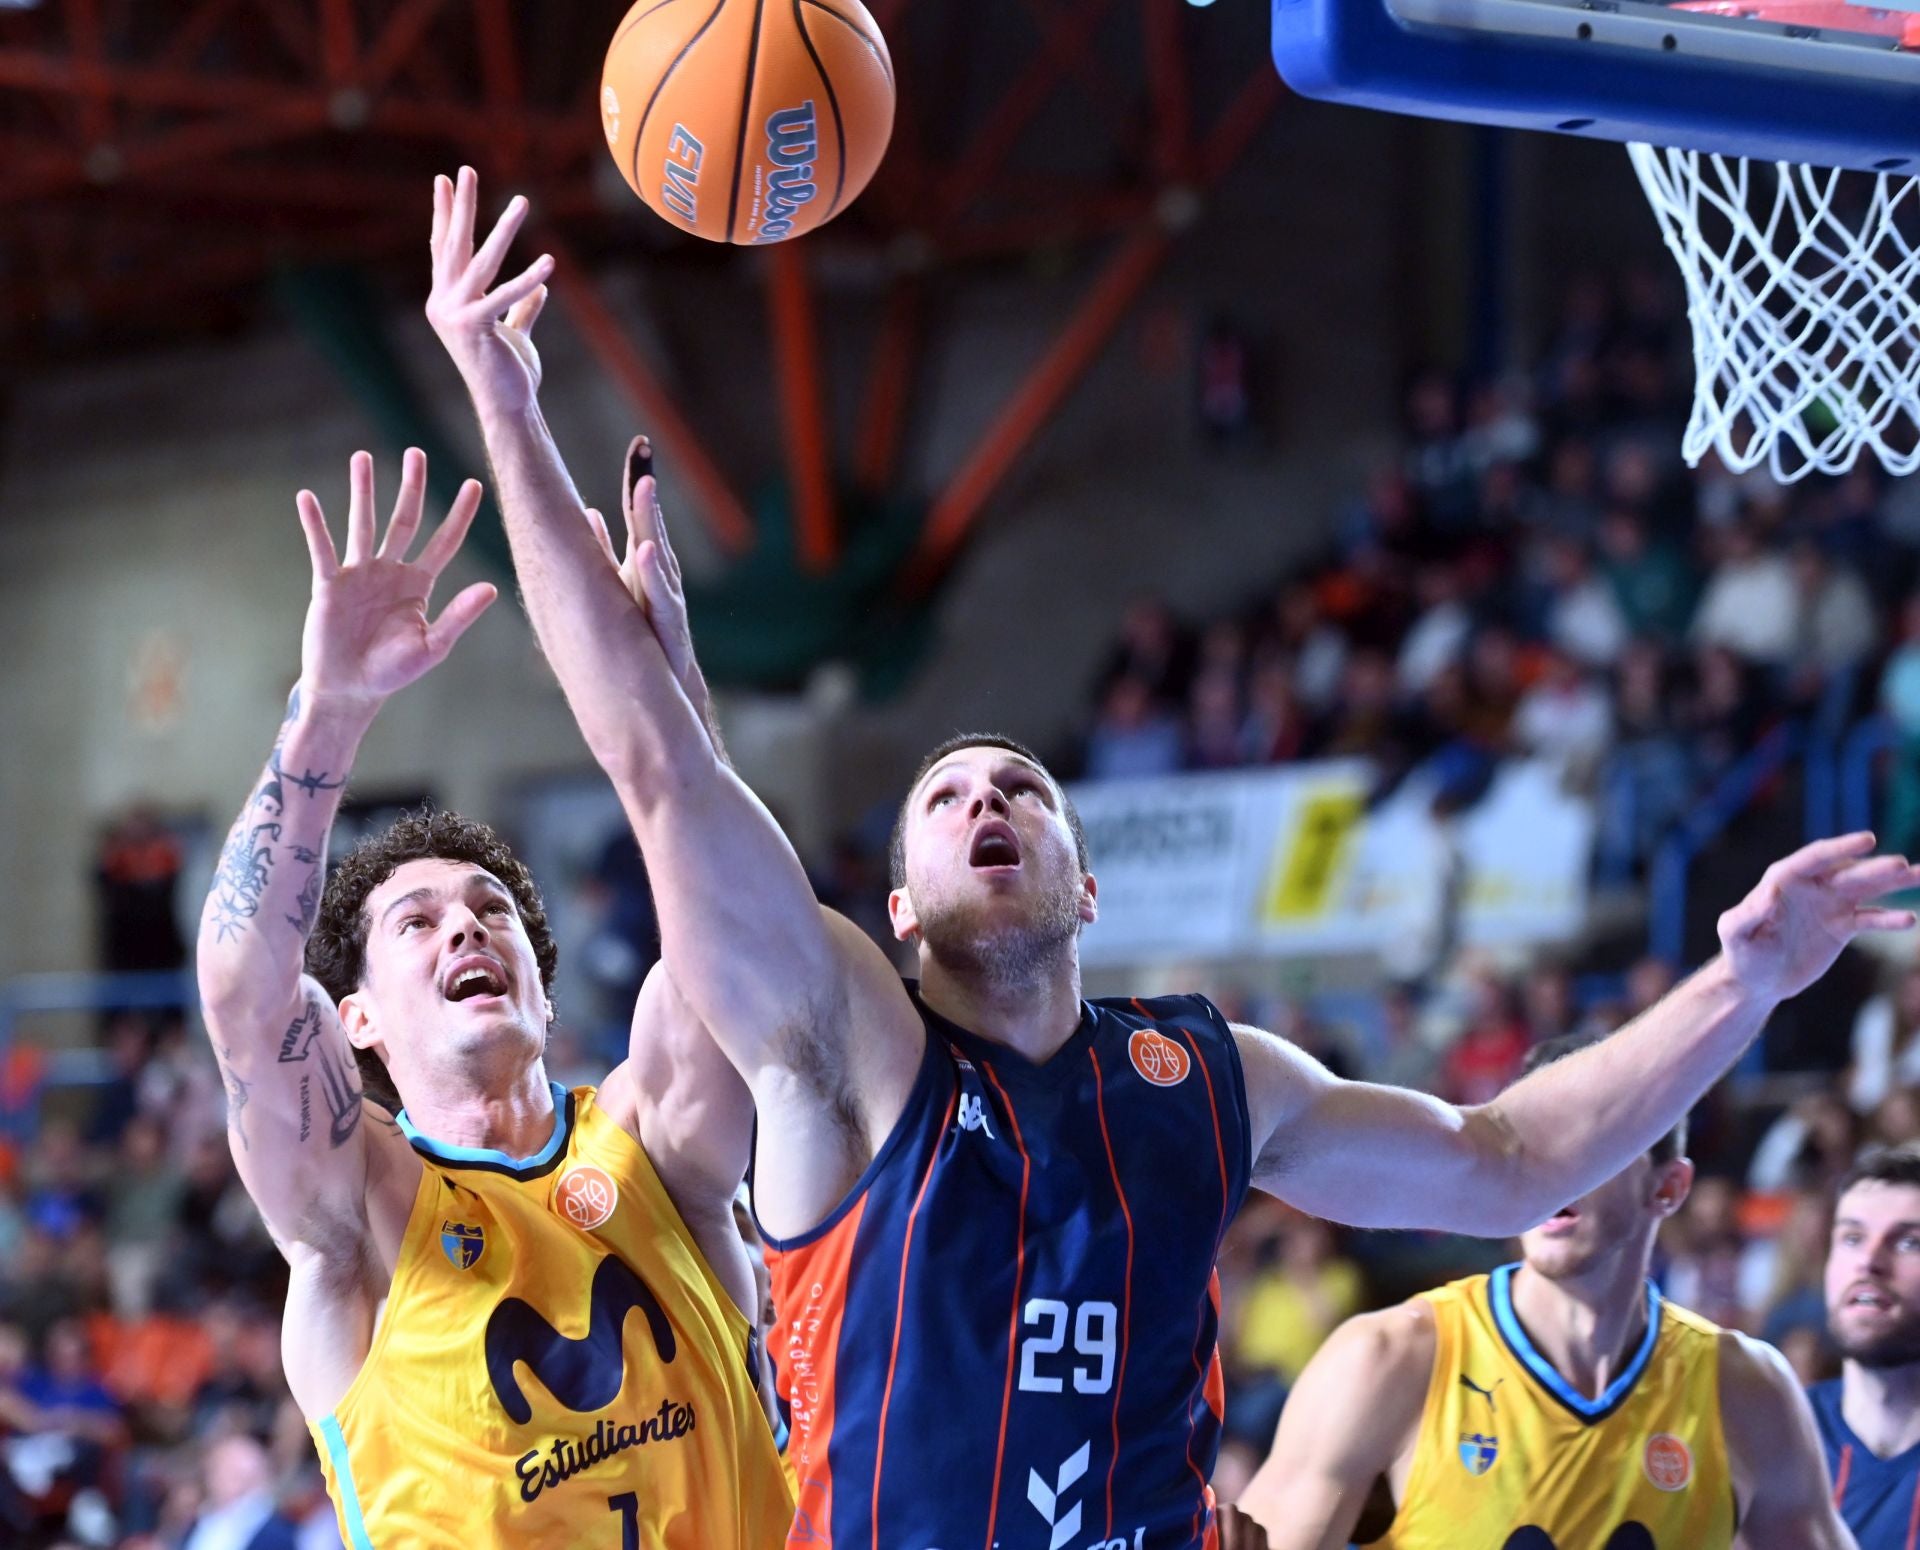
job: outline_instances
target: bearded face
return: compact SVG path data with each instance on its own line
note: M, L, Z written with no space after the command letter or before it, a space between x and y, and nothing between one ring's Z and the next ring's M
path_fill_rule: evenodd
M1069 949L1083 926L1094 918L1094 883L1082 869L1060 793L1046 772L1015 753L991 747L961 749L930 771L911 797L905 834L907 886L895 891L889 902L897 936L917 940L925 953L954 975L1005 988L1026 984Z
M1843 1357L1871 1368L1898 1367L1920 1362L1920 1187L1866 1179L1846 1191L1837 1206L1825 1275L1825 1291L1830 1332Z

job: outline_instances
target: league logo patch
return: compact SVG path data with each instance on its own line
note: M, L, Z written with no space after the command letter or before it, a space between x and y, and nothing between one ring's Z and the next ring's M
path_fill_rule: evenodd
M1648 1439L1643 1458L1644 1472L1651 1483L1661 1491L1675 1492L1684 1488L1691 1480L1692 1462L1690 1451L1683 1441L1669 1434L1656 1434Z
M1184 1081L1190 1073L1191 1062L1189 1054L1181 1045L1152 1029L1138 1029L1131 1035L1128 1046L1130 1058L1137 1073L1154 1086L1171 1087Z
M569 1170L557 1181L554 1192L554 1206L572 1225L584 1231L590 1231L605 1223L612 1215L618 1200L617 1188L611 1176L597 1166L581 1165Z
M1468 1433L1459 1436L1459 1455L1463 1466L1469 1474L1477 1477L1486 1474L1496 1462L1498 1455L1498 1436Z
M485 1237L483 1227L444 1220L441 1232L441 1245L448 1260L457 1270L469 1270L480 1260L485 1248Z

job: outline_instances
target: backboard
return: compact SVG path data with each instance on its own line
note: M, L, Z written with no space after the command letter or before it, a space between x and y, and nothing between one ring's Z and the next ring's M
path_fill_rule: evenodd
M1664 5L1641 0L1273 0L1273 54L1280 73L1293 89L1309 97L1425 116L1688 148L1769 160L1900 173L1920 172L1920 0L1873 8L1834 0L1745 0L1707 5Z

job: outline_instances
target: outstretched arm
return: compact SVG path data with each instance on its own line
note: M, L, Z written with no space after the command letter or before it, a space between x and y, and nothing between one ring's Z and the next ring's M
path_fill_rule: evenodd
M479 487L470 483L415 563L403 558L420 524L426 476L425 457L408 453L399 496L384 544L374 550L373 467L366 453L353 458L346 558L338 558L316 498L303 490L297 503L313 566L313 592L303 635L302 672L272 751L227 839L202 919L196 960L205 1016L227 1089L230 1142L242 1180L290 1261L304 1249L334 1251L343 1229L363 1219L369 1159L356 1064L330 997L301 967L324 884L328 835L359 744L384 698L435 665L495 594L487 583L467 588L430 624L425 605L434 579L456 551L478 505Z
M1835 1507L1821 1443L1811 1407L1783 1356L1771 1346L1730 1331L1722 1337L1719 1391L1722 1419L1740 1507L1740 1550L1856 1550L1855 1541Z
M1345 1550L1370 1505L1385 1502L1394 1466L1417 1435L1436 1353L1432 1317L1423 1304L1415 1302L1348 1320L1314 1355L1289 1394L1269 1456L1240 1498L1239 1508L1265 1528L1272 1550Z
M1360 1226L1436 1228L1495 1238L1523 1231L1617 1173L1674 1126L1741 1055L1778 1005L1820 977L1856 933L1912 927L1913 914L1876 905L1883 895L1920 884L1920 871L1901 857L1869 857L1872 835L1855 834L1812 844L1770 867L1757 888L1719 920L1722 954L1605 1042L1531 1073L1488 1104L1466 1109L1408 1091L1340 1081L1291 1045L1255 1029L1238 1029L1254 1130L1255 1184L1316 1215Z
M809 1130L850 1120L862 1144L877 1143L903 1105L920 1048L919 1021L881 954L856 931L822 912L793 850L763 805L728 766L706 729L678 569L647 476L623 491L632 543L624 566L611 562L560 457L538 407L539 365L530 337L551 265L545 258L503 285L492 282L527 209L517 198L476 251L473 239L478 182L465 168L456 182L436 181L430 318L474 398L528 615L592 752L611 778L643 849L660 919L664 954L679 990L754 1091L764 1137L794 1130L788 1156L805 1155ZM799 1215L829 1208L849 1179L836 1148L814 1148L830 1161L816 1190L801 1181L763 1180L762 1195L799 1183Z

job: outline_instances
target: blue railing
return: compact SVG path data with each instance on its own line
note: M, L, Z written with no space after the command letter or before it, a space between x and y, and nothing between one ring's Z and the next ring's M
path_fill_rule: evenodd
M49 973L21 975L0 985L0 1070L5 1070L14 1045L17 1024L23 1016L68 1013L98 1013L119 1010L179 1010L190 1014L198 1005L197 983L191 968L176 971L125 974ZM31 1135L38 1127L38 1095L44 1088L96 1085L112 1078L107 1050L92 1044L46 1050L37 1085L24 1108L10 1112L0 1108L0 1133Z
M1838 742L1835 756L1837 820L1826 832L1850 832L1874 827L1874 767L1879 756L1894 747L1899 739L1896 728L1889 718L1874 717L1859 722Z

